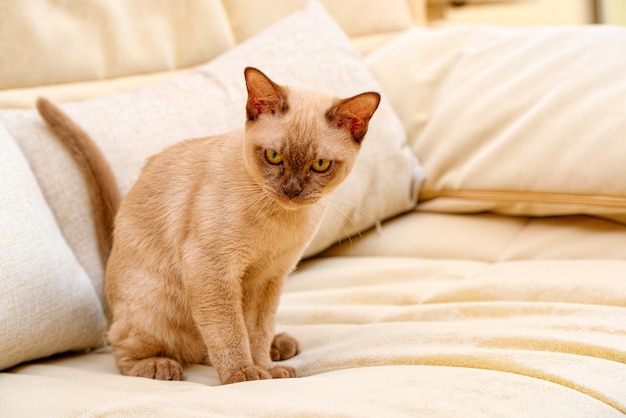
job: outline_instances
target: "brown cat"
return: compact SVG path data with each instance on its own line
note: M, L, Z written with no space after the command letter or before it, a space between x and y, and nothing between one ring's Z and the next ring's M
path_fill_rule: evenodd
M247 68L244 73L248 94L246 128L217 136L186 141L168 148L148 161L139 178L123 201L115 218L114 238L106 269L105 290L112 316L112 324L108 336L118 366L123 374L159 379L182 380L182 366L191 363L206 363L214 366L222 383L297 376L294 368L273 365L272 361L290 358L299 352L298 341L286 334L274 335L274 320L283 281L293 269L318 228L327 203L325 197L345 179L355 162L370 119L379 104L379 93L368 92L343 100L319 93L277 85L257 69ZM85 171L93 189L92 200L97 222L113 218L119 195L108 166L91 140L58 109L44 99L39 99L38 108L42 116L73 152ZM110 242L110 225L99 231L105 260Z

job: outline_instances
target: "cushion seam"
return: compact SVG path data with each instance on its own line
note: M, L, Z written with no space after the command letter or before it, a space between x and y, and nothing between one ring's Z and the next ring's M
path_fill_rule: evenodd
M420 201L432 200L441 197L447 197L491 201L521 202L525 201L528 202L562 204L590 204L599 206L616 207L621 207L626 208L626 197L606 195L588 195L568 193L538 192L510 191L458 190L444 190L434 192L422 191L420 194Z

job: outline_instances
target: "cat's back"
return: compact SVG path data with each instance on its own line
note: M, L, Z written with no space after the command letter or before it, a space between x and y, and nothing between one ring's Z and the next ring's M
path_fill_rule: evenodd
M171 146L148 159L138 179L129 191L122 203L116 218L116 230L128 230L124 233L117 233L121 237L127 234L130 229L133 235L169 235L181 225L185 223L189 212L188 207L197 197L198 191L213 184L219 184L229 163L227 159L238 146L240 133L235 132L204 138L186 140Z
M243 133L239 131L233 131L221 135L185 140L170 146L148 159L143 169L139 181L148 178L166 176L161 180L174 179L178 182L180 177L194 178L208 170L219 174L222 170L218 167L226 163L225 159L237 146Z

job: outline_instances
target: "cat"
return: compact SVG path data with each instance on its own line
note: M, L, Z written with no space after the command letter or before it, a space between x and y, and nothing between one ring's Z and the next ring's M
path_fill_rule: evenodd
M276 84L259 70L248 66L243 73L248 94L245 127L217 136L183 141L150 158L122 203L110 167L91 139L56 106L41 97L36 105L42 117L72 152L89 180L102 257L106 264L105 293L112 318L107 337L121 374L165 380L183 380L183 366L198 363L213 365L222 384L261 379L297 377L294 368L272 362L291 358L301 350L297 339L285 333L274 336L274 321L283 282L299 261L306 246L319 228L327 203L327 196L347 177L355 163L370 120L380 103L380 94L368 91L344 100L317 92ZM109 223L115 214L114 228Z

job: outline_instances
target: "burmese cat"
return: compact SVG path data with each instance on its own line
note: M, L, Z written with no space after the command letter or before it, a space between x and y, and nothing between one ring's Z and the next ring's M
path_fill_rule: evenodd
M274 365L272 361L290 358L299 352L298 341L286 334L274 335L274 319L283 282L295 266L319 226L327 203L325 197L346 178L354 164L369 121L379 104L380 94L369 91L347 99L339 99L319 93L277 85L257 69L247 68L244 73L248 94L245 128L214 137L189 140L170 147L148 160L139 178L120 205L115 220L112 246L106 267L105 289L112 320L108 336L117 365L123 374L159 379L181 380L184 364L203 363L214 365L222 383L297 376L294 368ZM92 189L92 200L97 222L105 224L100 231L102 256L106 260L110 244L110 220L117 207L119 193L106 162L88 136L53 105L41 98L37 108L50 126L72 151L86 173Z

